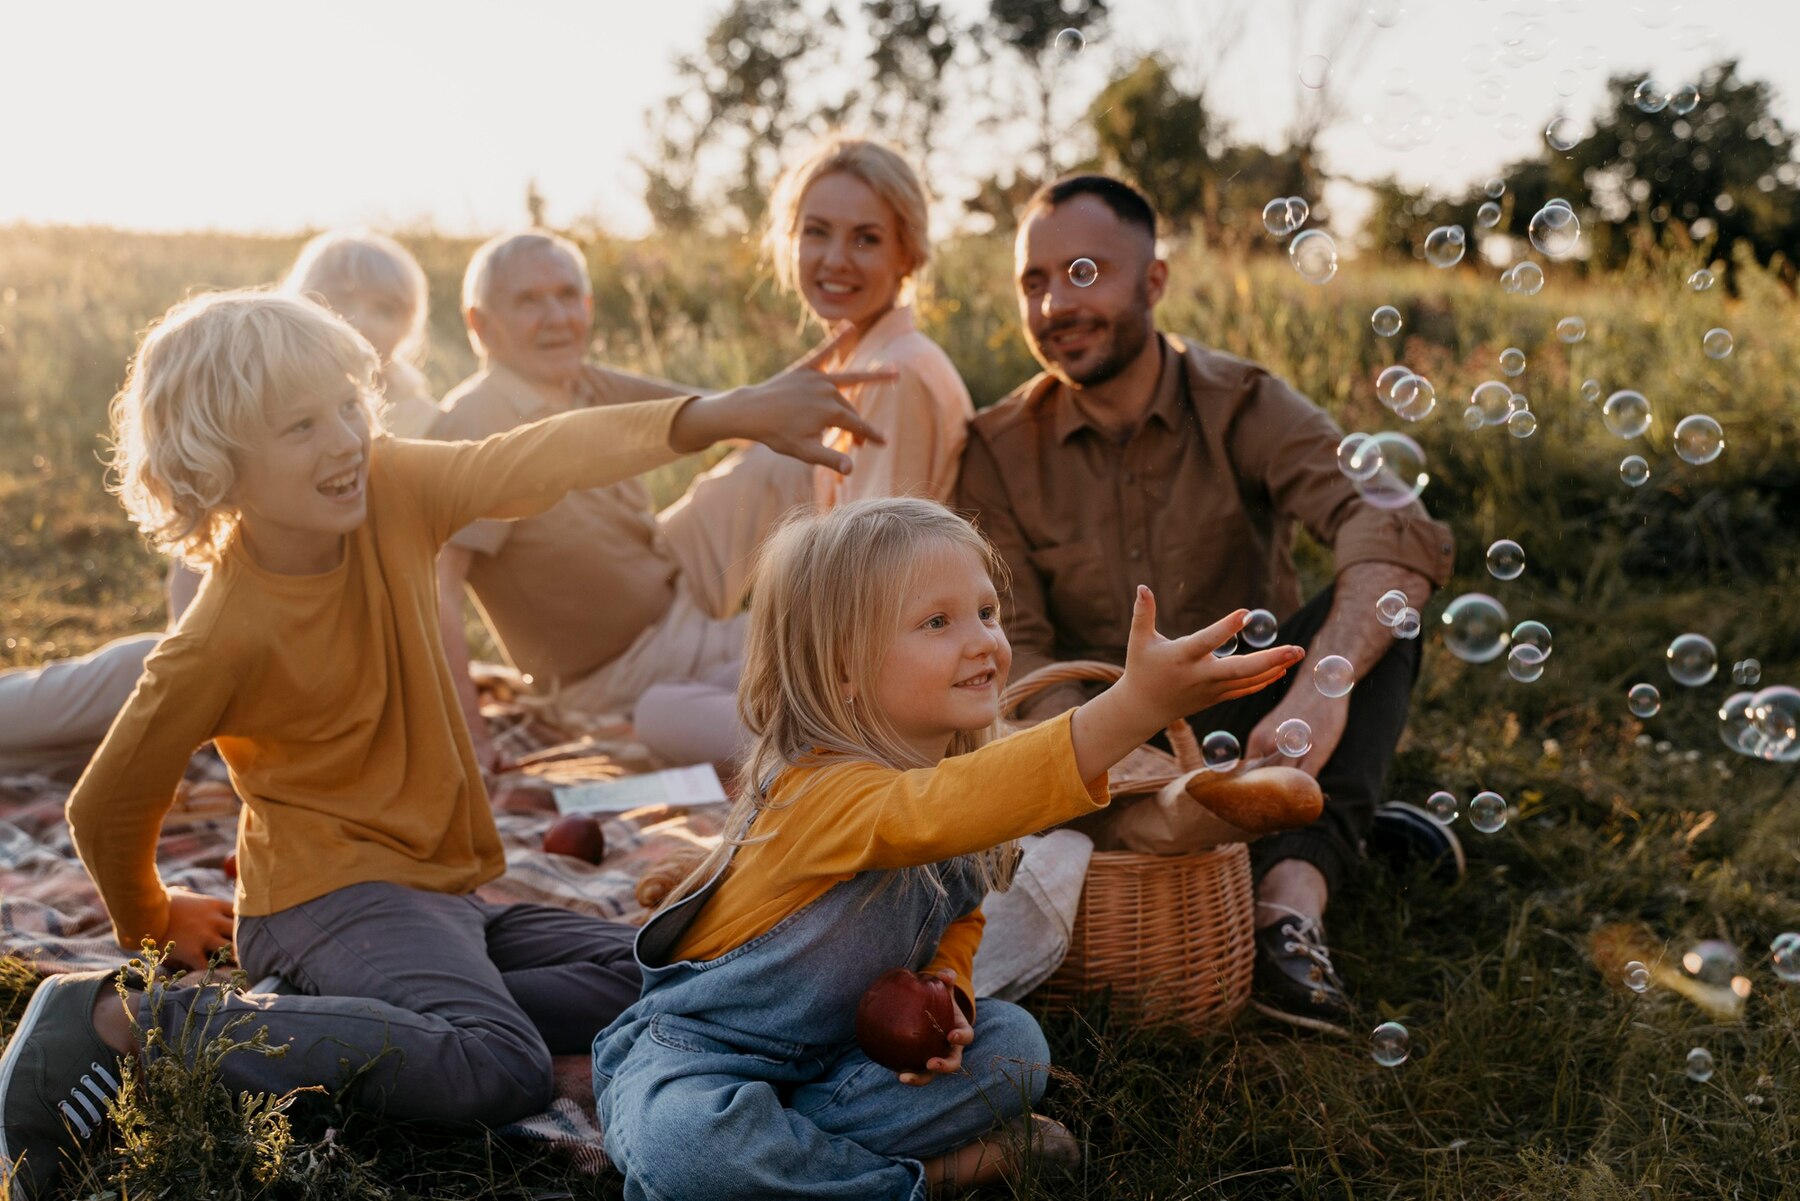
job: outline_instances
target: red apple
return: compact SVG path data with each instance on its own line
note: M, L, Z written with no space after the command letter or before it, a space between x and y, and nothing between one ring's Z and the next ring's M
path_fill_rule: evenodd
M561 818L544 834L543 849L549 853L563 855L583 860L591 864L598 864L605 858L606 844L601 821L590 814L574 814Z
M935 975L898 968L882 974L859 999L854 1028L859 1046L873 1061L895 1071L925 1072L928 1059L949 1057L954 1049L947 1035L955 1028L956 999L949 982Z
M221 866L223 871L227 878L234 881L238 879L238 857L235 851L226 855Z

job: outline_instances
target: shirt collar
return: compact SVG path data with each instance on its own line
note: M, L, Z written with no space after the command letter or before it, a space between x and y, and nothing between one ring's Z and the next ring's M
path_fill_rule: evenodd
M1157 419L1170 431L1179 429L1185 417L1186 377L1183 357L1165 336L1158 332L1157 337L1161 350L1158 380L1144 420ZM1105 432L1095 425L1075 400L1073 391L1049 376L1044 376L1047 386L1041 394L1042 402L1052 406L1053 435L1059 444L1065 443L1083 428L1104 436Z

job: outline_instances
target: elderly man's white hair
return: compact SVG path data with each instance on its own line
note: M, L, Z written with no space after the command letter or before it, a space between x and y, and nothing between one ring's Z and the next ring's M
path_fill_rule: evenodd
M495 236L476 249L468 265L462 284L462 308L465 314L472 308L490 312L495 284L511 261L536 250L547 250L564 256L573 268L584 296L591 295L592 287L584 255L574 243L548 230L530 229ZM484 352L471 329L471 339L478 354Z

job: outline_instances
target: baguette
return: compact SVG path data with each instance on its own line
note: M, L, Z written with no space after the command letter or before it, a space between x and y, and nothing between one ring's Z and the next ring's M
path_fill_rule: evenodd
M1266 766L1235 774L1201 772L1187 777L1185 785L1186 796L1231 826L1253 837L1308 825L1319 817L1323 808L1323 794L1317 781L1301 770L1285 766Z

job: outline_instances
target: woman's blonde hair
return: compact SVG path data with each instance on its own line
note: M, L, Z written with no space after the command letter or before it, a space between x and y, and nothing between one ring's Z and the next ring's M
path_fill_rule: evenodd
M296 296L317 296L329 306L329 293L342 289L363 289L389 294L406 305L410 314L407 329L393 353L393 359L417 371L422 370L427 347L428 289L426 274L412 254L392 238L368 230L329 231L316 236L304 246L280 286L280 291Z
M343 319L312 302L260 288L205 294L178 303L148 328L110 409L112 451L107 485L158 552L173 552L199 569L217 560L238 517L230 499L237 481L239 457L267 422L266 407L276 396L324 394L350 381L373 413L379 362L367 342Z
M854 761L872 762L898 770L933 766L868 701L876 693L876 675L900 625L902 604L914 577L934 552L962 549L977 555L1000 587L1006 570L998 555L971 524L938 503L911 497L857 501L823 513L807 513L786 520L763 544L755 571L745 657L738 693L739 715L754 741L738 773L737 795L721 846L669 895L668 905L697 889L736 846L748 841L753 818L768 806L766 788L782 771ZM1009 885L1017 849L1011 841L974 857L990 888ZM947 755L970 752L998 736L1000 723L953 736ZM793 804L804 796L804 787L782 804Z
M808 189L821 178L842 172L858 178L886 203L895 216L897 240L907 266L903 297L930 258L929 199L915 171L899 153L882 142L837 134L813 145L803 158L783 172L772 193L765 243L781 286L791 292L799 291L797 257L803 200Z

